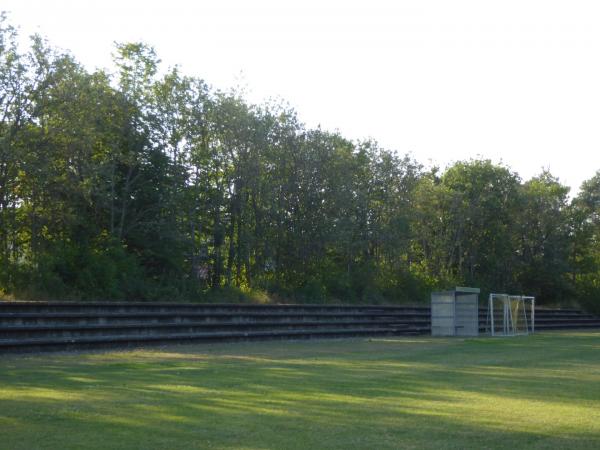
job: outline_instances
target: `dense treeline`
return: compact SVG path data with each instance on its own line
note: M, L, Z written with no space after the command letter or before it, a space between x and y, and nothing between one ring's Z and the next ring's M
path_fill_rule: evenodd
M397 302L425 299L430 289L458 284L475 285L487 290L531 293L547 303L568 300L600 304L600 173L583 185L577 197L569 201L569 190L548 172L524 182L510 168L483 160L458 162L444 172L424 169L417 161L379 147L375 141L353 142L334 132L306 128L291 108L276 104L250 105L237 93L216 91L200 79L182 75L176 68L160 74L155 51L142 44L117 45L115 52L115 73L89 72L69 55L56 51L36 36L27 52L18 50L16 33L3 16L0 22L0 292L19 298L128 299L207 299L211 296L231 300L226 294L260 292L295 301Z

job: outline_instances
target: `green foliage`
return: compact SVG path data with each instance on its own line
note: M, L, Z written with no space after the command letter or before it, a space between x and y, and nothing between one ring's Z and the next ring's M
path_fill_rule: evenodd
M156 51L142 43L117 44L114 54L116 73L89 72L70 56L52 49L43 39L35 36L27 53L19 53L16 30L0 16L0 134L0 292L19 298L85 299L271 301L382 303L425 301L430 290L464 283L495 291L523 292L536 295L542 303L575 300L590 306L600 302L596 289L600 275L600 174L585 183L579 195L569 203L568 189L548 172L524 182L510 168L484 160L459 161L442 173L435 169L427 172L412 158L384 149L372 140L353 142L336 132L306 128L291 108L275 103L251 105L237 93L216 91L199 78L183 76L176 68L161 72Z
M590 179L583 183L580 193L573 201L571 211L571 234L570 238L572 275L577 298L583 306L600 315L600 170Z

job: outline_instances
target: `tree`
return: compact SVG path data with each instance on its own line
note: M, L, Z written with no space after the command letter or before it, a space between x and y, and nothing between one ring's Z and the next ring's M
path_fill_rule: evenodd
M16 29L7 23L6 13L0 13L0 20L0 288L8 288L13 285L14 263L18 257L17 240L18 242L17 215L19 201L17 192L18 188L17 182L19 166L18 136L27 119L28 102L27 92L30 81L28 77L28 69L23 57L18 51Z
M592 178L584 182L577 197L573 199L571 213L572 227L571 248L572 280L574 284L578 301L596 313L600 313L600 170Z
M543 299L543 301L558 302L572 295L572 288L568 276L570 269L568 261L569 255L569 230L568 197L569 188L560 184L558 180L548 172L543 172L522 185L522 202L521 211L516 218L520 225L520 232L518 253L521 267L518 280L522 291Z
M515 227L519 204L519 178L506 167L495 165L488 160L475 160L467 162L460 162L450 167L439 179L435 173L423 179L419 192L419 212L416 223L417 235L421 236L419 253L427 261L426 266L433 280L480 285L485 289L510 290L515 287L513 274L516 268L515 253Z

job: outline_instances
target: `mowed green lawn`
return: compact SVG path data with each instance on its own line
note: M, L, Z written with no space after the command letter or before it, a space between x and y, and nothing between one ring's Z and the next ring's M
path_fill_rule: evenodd
M428 337L295 342L275 342L172 346L145 350L15 356L0 355L0 449L172 449L211 448L275 449L496 448L600 448L600 332L564 332L514 338L440 339Z

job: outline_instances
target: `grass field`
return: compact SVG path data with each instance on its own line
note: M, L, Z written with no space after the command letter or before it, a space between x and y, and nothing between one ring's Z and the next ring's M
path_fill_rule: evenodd
M427 337L307 342L275 342L177 346L130 351L0 357L0 449L176 449L205 448L283 449L488 448L600 448L600 332L550 333L521 338L435 339Z

